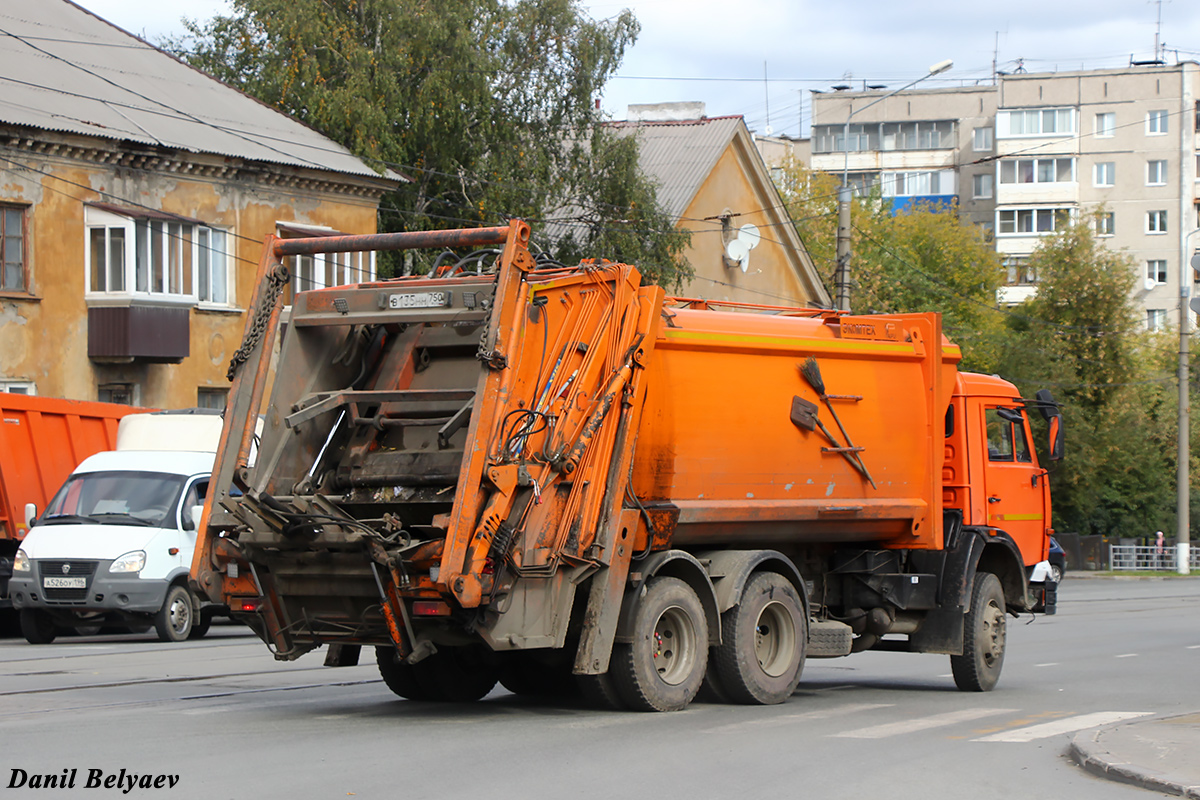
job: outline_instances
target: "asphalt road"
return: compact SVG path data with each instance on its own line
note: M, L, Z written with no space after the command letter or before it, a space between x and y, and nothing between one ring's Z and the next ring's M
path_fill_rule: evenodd
M182 798L542 798L947 798L1139 798L1153 793L1090 776L1064 758L1074 733L1135 716L1200 711L1200 623L1200 579L1141 581L1067 578L1056 617L1010 620L1008 655L999 687L989 694L968 694L955 691L946 656L875 653L808 663L797 695L778 707L746 707L699 704L674 714L612 713L515 697L500 688L476 705L452 706L406 702L391 695L370 666L325 669L320 652L288 664L276 663L263 645L236 627L215 625L208 639L176 645L159 644L150 636L63 638L48 646L31 646L16 638L0 642L0 797L148 796ZM76 769L74 790L8 788L22 776L62 775ZM160 779L161 789L135 787L125 795L131 775ZM90 776L101 786L84 791Z

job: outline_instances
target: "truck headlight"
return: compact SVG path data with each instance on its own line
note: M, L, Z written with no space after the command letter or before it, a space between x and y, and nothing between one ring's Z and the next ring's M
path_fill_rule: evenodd
M13 569L14 573L21 572L31 572L31 564L26 554L22 549L18 549L15 556L13 564Z
M124 554L113 561L109 568L109 572L114 573L138 573L145 566L146 555L144 551L139 550Z

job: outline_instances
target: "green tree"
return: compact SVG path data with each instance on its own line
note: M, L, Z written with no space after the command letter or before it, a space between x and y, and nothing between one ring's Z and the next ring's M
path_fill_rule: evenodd
M578 229L575 244L583 248L620 239L625 257L670 282L688 267L680 254L686 244L658 205L631 152L600 125L594 101L638 35L639 25L628 10L609 20L591 20L574 0L233 0L231 14L188 24L188 37L163 43L197 67L316 128L371 163L392 168L412 179L384 201L381 231L490 224L515 216L537 221L581 196L588 196L588 224ZM622 237L621 232L636 225L641 237ZM543 240L556 228L543 228Z

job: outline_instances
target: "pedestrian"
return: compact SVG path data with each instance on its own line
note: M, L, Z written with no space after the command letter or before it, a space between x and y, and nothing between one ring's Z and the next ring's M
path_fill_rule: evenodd
M1164 534L1160 529L1156 534L1156 544L1155 548L1156 554L1156 561L1159 569L1164 569Z

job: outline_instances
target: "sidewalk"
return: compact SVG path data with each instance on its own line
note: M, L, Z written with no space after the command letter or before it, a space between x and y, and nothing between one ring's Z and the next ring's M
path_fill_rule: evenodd
M1200 800L1200 712L1177 716L1142 719L1077 734L1070 747L1071 757L1085 769L1099 776L1153 790Z

